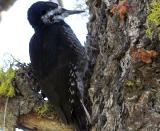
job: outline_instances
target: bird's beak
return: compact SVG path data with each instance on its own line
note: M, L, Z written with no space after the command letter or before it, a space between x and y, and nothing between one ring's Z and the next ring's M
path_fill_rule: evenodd
M62 12L61 12L64 17L66 17L70 15L77 14L79 14L84 12L86 11L78 10L69 10L62 8Z

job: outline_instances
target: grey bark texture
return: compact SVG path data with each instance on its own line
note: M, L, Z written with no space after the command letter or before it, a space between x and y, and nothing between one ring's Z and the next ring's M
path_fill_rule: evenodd
M71 131L73 127L64 125L57 116L51 106L47 107L47 112L45 112L42 116L35 110L43 106L44 102L43 97L38 93L40 89L38 84L32 72L31 66L27 65L21 65L17 71L16 70L15 78L14 78L12 83L15 88L16 93L14 97L13 98L9 98L6 110L5 108L6 102L8 98L7 98L3 96L0 97L0 130L7 131L14 131L16 127L22 129L26 131L50 131L54 130L59 131ZM4 119L4 114L6 114L5 118L5 122Z
M91 18L88 24L88 30L89 32L87 42L88 49L88 53L90 60L90 70L93 74L91 76L89 92L90 98L92 102L92 123L96 131L156 131L160 130L160 107L160 89L160 81L159 83L160 75L160 60L158 57L152 60L152 62L148 64L138 60L133 60L130 54L132 48L138 49L143 48L147 50L154 50L158 52L160 51L160 44L156 35L156 34L150 39L146 37L145 30L146 17L147 17L149 5L149 0L128 0L126 1L128 5L126 14L124 19L121 19L118 12L113 14L112 11L114 4L120 4L120 1L112 0L89 0L88 4L90 11Z

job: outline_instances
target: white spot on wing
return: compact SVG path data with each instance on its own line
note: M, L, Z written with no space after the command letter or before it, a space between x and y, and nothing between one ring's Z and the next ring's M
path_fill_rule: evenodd
M75 86L75 83L71 83L71 86Z
M69 88L71 95L74 95L75 93L75 91L70 89Z
M74 103L74 100L72 98L71 103Z

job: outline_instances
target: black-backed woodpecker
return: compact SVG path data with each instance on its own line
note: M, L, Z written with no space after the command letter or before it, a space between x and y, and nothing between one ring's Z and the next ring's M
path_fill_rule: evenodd
M64 18L70 15L75 14L81 13L84 11L72 10L68 10L61 7L57 4L52 2L46 2L40 1L35 3L29 8L28 13L28 18L29 22L34 29L35 33L30 40L29 49L31 64L33 68L35 75L37 78L44 93L48 98L49 102L53 105L57 113L65 124L73 124L77 131L89 131L90 120L89 115L83 103L83 83L82 79L83 75L83 68L85 64L83 64L86 59L86 52L84 48L80 43L76 36L72 30L69 25L64 22Z

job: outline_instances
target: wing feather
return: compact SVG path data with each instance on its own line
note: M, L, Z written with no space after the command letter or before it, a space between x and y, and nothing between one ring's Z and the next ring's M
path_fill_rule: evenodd
M64 32L62 34L63 39L62 40L64 39L63 43L67 45L65 46L67 46L77 55L82 58L86 57L86 51L84 47L83 47L78 39L72 30L68 25L66 26L67 25L63 26L62 31L60 32Z

